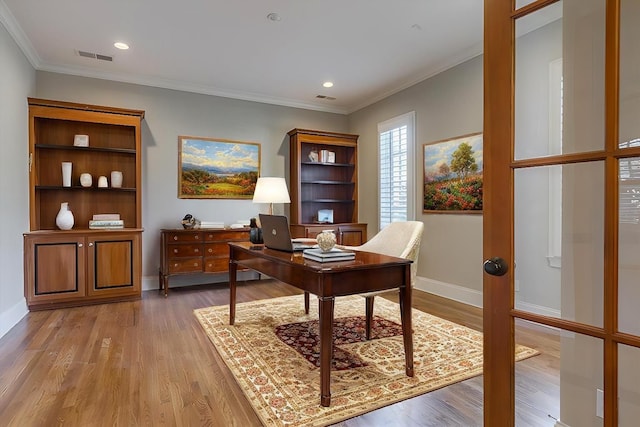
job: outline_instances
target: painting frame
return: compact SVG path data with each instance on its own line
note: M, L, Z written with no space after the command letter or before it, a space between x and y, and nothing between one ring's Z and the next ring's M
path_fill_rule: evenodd
M478 132L423 144L422 152L423 156L422 162L423 168L422 199L423 213L452 214L481 214L483 210L483 132Z
M225 139L179 135L178 140L178 198L183 199L252 199L257 179L260 175L261 161L261 143Z

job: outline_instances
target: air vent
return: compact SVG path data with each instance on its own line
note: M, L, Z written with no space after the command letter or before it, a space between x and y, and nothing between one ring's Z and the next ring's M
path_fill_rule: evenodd
M106 61L112 62L113 61L113 57L111 56L98 54L90 52L78 50L77 53L79 56L89 58Z
M333 97L324 95L316 95L316 98L330 100L334 100L337 98Z

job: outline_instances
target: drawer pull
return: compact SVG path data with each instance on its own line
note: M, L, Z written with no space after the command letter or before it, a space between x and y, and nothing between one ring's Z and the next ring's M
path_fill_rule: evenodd
M199 251L198 247L197 249L196 247L194 250L195 253L198 253Z
M199 239L199 235L195 235L194 237L197 241Z
M174 267L178 267L178 266L177 262L175 265L174 263Z
M177 254L178 253L178 249L174 249L174 253Z
M178 240L178 236L176 235L173 236L174 241L177 241Z
M210 247L208 250L209 253L212 253L213 251Z
M195 266L193 267L196 267L198 266L198 263L196 262L195 261L193 265Z

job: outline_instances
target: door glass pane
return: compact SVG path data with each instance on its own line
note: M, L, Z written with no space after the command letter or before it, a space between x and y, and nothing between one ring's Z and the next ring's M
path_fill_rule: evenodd
M604 162L588 162L582 163L519 169L515 171L514 237L515 259L514 279L515 293L515 308L548 316L572 320L595 326L603 326L604 194Z
M623 332L640 335L640 324L637 303L640 299L640 247L640 157L619 159L619 249L618 276L619 330Z
M605 26L605 0L563 0L517 20L516 25L515 129L515 159L522 159L588 151L601 150L604 146L604 66Z
M640 27L637 23L640 19L640 2L636 0L621 0L620 13L620 102L619 132L621 148L640 145L640 122L637 118L640 114L640 49L638 49L638 40L640 40Z
M619 345L619 365L618 388L619 398L618 402L619 406L619 426L631 426L638 425L638 420L640 420L640 369L638 369L638 361L640 361L640 349L624 345Z
M516 9L522 8L523 7L536 1L537 0L516 0Z
M602 420L596 416L595 407L596 390L603 389L602 371L603 357L603 348L601 339L559 330L535 323L516 319L515 338L517 345L523 345L537 350L539 354L516 363L515 393L516 409L516 426L543 426L556 427L561 425L572 426L602 426Z

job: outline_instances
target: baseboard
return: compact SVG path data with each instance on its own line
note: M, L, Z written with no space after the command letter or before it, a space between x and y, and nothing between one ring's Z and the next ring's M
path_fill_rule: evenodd
M561 312L558 310L534 304L522 302L520 301L516 301L516 308L520 310L525 311L536 314L557 318L561 318Z
M19 322L28 312L26 303L26 299L22 298L21 301L16 304L12 307L5 311L0 314L0 339Z
M559 420L558 419L554 425L554 427L570 427L569 425L564 423Z
M416 281L415 288L427 292L456 301L481 308L483 303L482 292L474 290L464 287L427 278L423 277L416 277Z
M171 277L170 282L170 288L190 286L201 284L218 283L228 282L228 274L224 273L218 274L197 274L179 275ZM159 290L159 280L157 275L153 276L144 276L142 279L142 291ZM254 280L258 278L257 273L250 271L239 271L237 274L237 280L241 281L246 280Z

